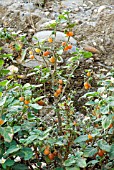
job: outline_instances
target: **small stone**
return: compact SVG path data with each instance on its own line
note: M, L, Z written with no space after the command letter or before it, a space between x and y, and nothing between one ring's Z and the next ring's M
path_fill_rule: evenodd
M45 15L48 16L49 16L50 12L45 12Z
M75 8L73 12L79 12L81 10L79 8Z
M105 53L107 51L105 49L102 45L98 47L102 50L101 51Z

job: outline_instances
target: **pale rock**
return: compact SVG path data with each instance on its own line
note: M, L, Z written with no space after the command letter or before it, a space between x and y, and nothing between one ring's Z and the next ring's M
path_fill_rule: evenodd
M101 13L105 8L106 10L106 6L104 5L100 6L98 9L98 13Z
M44 31L40 31L34 34L33 38L34 39L32 39L34 43L37 43L37 41L34 37L35 37L41 42L45 40L48 40L49 37L52 36L52 31L50 30L46 30ZM55 42L60 43L58 42L67 41L68 40L68 36L67 38L66 36L63 32L57 31L56 34ZM70 37L69 42L72 44L76 45L76 40L72 37Z

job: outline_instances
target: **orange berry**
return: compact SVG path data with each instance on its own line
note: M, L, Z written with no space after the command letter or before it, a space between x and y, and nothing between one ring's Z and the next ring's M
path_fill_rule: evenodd
M31 102L29 100L25 100L24 103L25 104L27 105Z
M91 88L91 85L87 82L85 82L84 85L85 89L87 89Z
M99 148L98 154L100 157L104 157L103 156L105 152L106 151L104 151L100 149Z
M62 46L65 46L66 44L66 42L62 42Z
M51 53L49 51L45 51L44 53L43 51L43 56L47 56Z
M70 36L69 37L74 35L72 31L68 32L67 31L66 36Z
M45 105L45 102L42 100L36 102L40 105L43 106Z
M89 133L88 138L89 139L91 140L93 138Z
M59 95L56 91L54 94L54 97L58 97Z
M64 49L64 51L68 51L69 49L67 45Z
M99 127L99 125L97 124L95 124L94 127Z
M19 100L21 102L25 101L24 100L24 97L20 97Z
M71 49L72 47L73 46L69 44L68 47L68 49Z
M56 60L55 57L51 57L50 60L51 63L55 63Z
M36 58L32 55L31 54L29 58L31 59L33 59Z
M90 77L91 76L91 72L87 72L87 76Z
M61 86L63 84L63 80L61 79L60 78L58 82Z
M51 152L48 156L49 159L52 160L54 159L54 154L52 153Z
M52 40L54 39L50 38L49 37L48 42L52 43L54 41Z
M73 125L76 126L76 121L75 122L74 120Z
M32 55L33 55L33 51L29 51L29 54Z
M54 156L57 156L58 154L59 153L55 150L53 153Z
M58 123L58 118L56 118L54 119L55 123Z
M47 147L44 151L44 155L49 155L50 153L49 147L48 149Z
M114 127L113 126L112 122L109 127L110 128Z
M0 119L0 125L4 124L4 120Z
M59 89L62 89L62 85L59 84Z
M62 91L59 87L56 91L57 94L60 94Z

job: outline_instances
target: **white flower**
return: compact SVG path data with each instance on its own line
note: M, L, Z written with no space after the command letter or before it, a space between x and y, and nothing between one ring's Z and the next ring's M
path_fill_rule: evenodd
M6 160L5 158L4 160L3 156L0 160L0 164L4 164Z
M10 72L7 74L12 75L13 73L17 73L18 71L18 67L14 66L15 65L11 65L7 68Z
M114 78L112 76L111 78L111 82L114 83Z

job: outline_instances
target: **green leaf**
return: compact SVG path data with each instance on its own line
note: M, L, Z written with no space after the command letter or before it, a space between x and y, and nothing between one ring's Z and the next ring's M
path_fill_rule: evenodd
M65 170L63 168L59 167L58 167L54 170Z
M16 164L12 167L13 169L14 170L29 170L29 169L25 164L15 163Z
M0 97L2 97L2 92L0 92Z
M88 101L85 105L89 105L87 106L91 105L90 106L95 104L95 102L91 100L92 101Z
M11 54L1 54L0 57L1 59L1 57L4 58L9 58L13 55Z
M94 165L100 161L97 160L91 160L93 161L89 161L87 165L91 165L90 164Z
M105 116L104 118L103 116L102 122L102 126L104 129L108 129L108 128L110 125L112 121L112 118L111 120L109 116Z
M11 142L13 138L13 129L12 128L8 126L9 127L2 127L0 128L0 132L4 138L5 141L7 142ZM2 134L1 132L2 130Z
M108 114L109 112L109 105L104 105L100 107L100 112L103 114Z
M33 154L33 152L31 148L23 148L22 151L24 154L24 160L28 160L32 158Z
M63 49L61 49L58 51L57 52L58 55L62 55L63 53Z
M14 126L13 128L14 134L20 131L21 130L21 126Z
M28 105L37 110L43 109L41 108L43 107L37 104L30 104Z
M4 61L2 60L0 60L0 67L2 67L4 63Z
M86 97L84 98L89 97L99 97L99 93L97 92L89 92L87 93L81 97Z
M110 149L110 154L109 152L110 159L114 160L114 145L113 143Z
M75 159L71 158L72 159L68 159L62 164L65 166L71 166L76 162Z
M22 56L20 60L21 63L23 60L24 60L28 49L23 49L21 53L21 57Z
M74 142L74 143L78 143L83 142L88 140L88 135L82 135L78 137L77 137Z
M46 97L47 96L41 96L36 98L32 101L35 102L36 102Z
M85 168L87 166L86 161L85 159L81 158L80 157L77 161L77 166L82 167L80 168Z
M111 147L106 141L102 140L100 140L99 142L98 140L98 145L100 148L101 149L107 152L110 152L111 148Z
M13 161L15 160L7 159L3 165L2 163L2 167L5 169L8 167L13 166L15 162Z
M13 113L17 112L16 113L20 111L22 111L23 107L24 106L18 106L20 105L16 106L12 106L8 108L8 111Z
M108 90L114 92L114 87L109 87Z
M97 152L98 151L97 148L91 147L89 147L85 149L84 153L84 157L93 157Z
M6 86L9 81L7 80L3 80L5 81L0 82L0 86Z
M93 56L94 55L90 52L89 52L83 51L85 52L81 52L84 58L89 58Z
M4 155L4 156L8 156L8 155L18 151L19 149L20 151L20 147L17 145L11 145L13 146L9 146L11 147L7 150L6 151Z
M80 168L76 166L72 167L66 167L66 170L80 170Z
M5 69L1 69L3 70L0 70L0 74L5 75L7 75L10 71Z
M0 106L3 106L6 101L6 97L7 99L6 95L5 97L0 99Z

